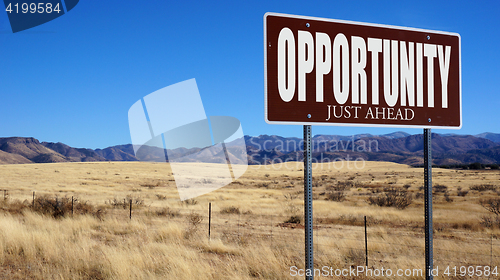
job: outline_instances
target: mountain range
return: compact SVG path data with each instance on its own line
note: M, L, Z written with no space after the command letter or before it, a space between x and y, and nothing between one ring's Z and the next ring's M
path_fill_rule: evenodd
M315 135L312 139L312 155L315 161L321 162L348 159L352 160L359 159L374 161L387 161L415 165L423 165L423 134L410 135L404 132L395 132L383 135L359 134L350 136L328 135ZM46 163L57 162L123 161L138 161L131 144L120 145L99 149L75 148L62 143L42 142L32 137L7 137L0 139L0 164ZM433 163L439 165L468 164L478 162L485 164L500 163L500 134L492 133L482 133L477 135L432 134L432 149ZM284 137L273 135L245 136L246 149L249 164L264 164L303 160L302 139L294 137ZM181 148L168 152L186 156L188 161L198 161L213 162L215 156L207 152L195 153L204 149L196 148L190 149ZM147 147L144 151L147 157L141 157L142 160L153 161L163 161L166 153L163 149L152 147ZM236 153L243 152L233 147L230 152ZM231 142L226 145L231 147Z

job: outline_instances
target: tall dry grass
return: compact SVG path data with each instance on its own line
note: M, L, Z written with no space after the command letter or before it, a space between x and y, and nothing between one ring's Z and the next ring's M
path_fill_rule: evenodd
M291 266L302 268L304 263L303 232L301 225L283 223L293 216L301 216L303 201L302 169L300 163L292 169L276 166L251 167L242 178L228 186L185 203L179 202L172 176L164 165L148 163L66 163L0 166L0 189L8 189L8 199L0 201L0 279L297 279L289 275ZM367 163L363 169L340 169L323 164L314 165L315 267L346 268L364 263L364 242L363 217L367 215L369 223L369 248L370 268L419 268L423 266L423 199L418 196L423 180L423 170L390 163ZM446 191L452 202L447 201L443 192L436 192L434 204L435 240L434 244L436 265L500 265L494 256L500 256L499 229L481 224L481 217L491 215L478 201L499 196L495 187L472 187L480 184L497 186L500 179L499 171L475 171L434 169L434 182L446 186ZM65 215L55 215L31 208L32 191L36 191L36 197L54 201L73 196L86 203L86 211L76 212L73 218L67 211ZM406 209L370 205L369 198L384 194L384 188L406 189L413 199ZM212 202L212 239L207 238L207 205ZM328 199L329 191L343 191L345 198L339 202ZM133 219L129 220L125 202L133 198ZM340 187L349 183L349 188ZM468 191L464 197L459 194Z
M4 268L2 278L19 279L174 279L249 279L255 277L267 279L286 279L287 264L292 253L289 249L273 250L267 246L252 242L251 246L225 243L218 239L209 241L198 232L186 236L186 231L194 231L182 223L172 222L152 225L138 219L127 221L112 219L101 221L91 216L85 215L70 218L56 219L27 211L20 218L7 213L0 215L0 260Z

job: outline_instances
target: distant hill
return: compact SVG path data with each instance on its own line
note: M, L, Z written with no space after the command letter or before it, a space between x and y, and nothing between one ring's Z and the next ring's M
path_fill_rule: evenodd
M24 157L20 155L16 154L10 153L0 150L0 164L16 164L31 163L33 162Z
M464 153L470 150L490 148L498 145L490 140L475 137L470 135L442 136L438 134L432 134L432 153ZM382 137L363 138L362 141L378 141L378 150L384 152L399 152L408 153L423 152L423 134L417 134L401 138L390 139Z
M84 162L91 161L102 161L107 160L101 156L95 151L91 149L79 148L74 148L60 142L56 143L46 142L42 142L41 144L46 147L56 152L65 157L66 161L73 161L71 162L80 161Z
M330 135L315 135L312 139L314 160L318 162L332 161L342 159L360 159L374 161L387 161L415 165L423 164L423 134L410 135L403 132L395 132L386 135L359 134L350 136ZM148 161L161 162L168 159L163 148L143 146L139 151L138 156L134 155L134 149L131 144L119 145L98 149L75 148L62 143L40 142L36 139L31 137L9 137L0 139L0 164L44 163L57 162L121 161ZM483 133L478 135L432 134L432 149L433 163L440 165L467 164L478 162L485 164L500 163L500 141L495 141L500 134L490 133ZM249 164L260 164L284 161L303 161L302 147L303 143L301 138L293 137L284 137L273 135L261 135L256 137L244 136ZM178 158L182 157L184 161L194 161L217 162L218 155L214 155L208 149L196 148L187 149L183 148L169 150L169 155ZM232 156L244 152L228 143L228 156L233 159L238 157Z
M393 139L402 138L410 136L410 134L409 133L398 131L400 132L396 132L382 135L381 136L386 138Z
M471 157L476 156L482 158L495 160L498 163L500 163L500 145L494 147L485 149L481 149L471 150L466 153L466 156L470 156ZM486 160L467 160L465 161L472 162L482 162Z
M0 150L12 154L21 156L30 162L40 163L49 162L62 162L67 161L65 157L51 149L46 147L40 143L37 139L30 137L31 138L17 137L11 137L7 138L0 138Z
M134 152L133 147L130 143L126 145L121 145L110 147L103 149L97 149L96 148L95 153L106 160L115 161L137 161L138 159L134 156Z
M482 133L474 136L481 138L484 138L492 141L498 143L500 143L500 134L496 133L495 133L485 132L487 133Z
M423 165L423 134L407 135L395 133L391 135L374 136L370 135L358 136L317 135L312 138L313 159L318 162L332 161L336 159L361 159L373 161L387 161L413 165ZM438 165L467 164L477 162L485 164L500 163L496 154L499 144L487 139L468 135L455 135L443 136L439 134L432 134L432 149L433 163ZM256 164L295 160L303 161L302 144L302 139L296 138L286 138L275 136L262 135L257 137L245 137L250 162Z

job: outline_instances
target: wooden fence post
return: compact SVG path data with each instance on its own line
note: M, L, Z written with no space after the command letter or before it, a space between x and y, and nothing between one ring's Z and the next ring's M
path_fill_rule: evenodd
M211 239L211 201L209 204L209 213L208 228L208 236L210 242Z
M364 222L365 238L365 253L366 267L368 267L368 257L367 240L367 220L365 215L364 217Z
M130 199L130 211L129 216L131 220L132 217L132 199Z

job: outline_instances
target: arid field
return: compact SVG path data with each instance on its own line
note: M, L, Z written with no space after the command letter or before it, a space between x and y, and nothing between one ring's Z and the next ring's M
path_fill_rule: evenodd
M168 164L137 162L98 162L94 163L59 163L0 165L0 279L304 279L291 275L291 267L304 268L303 191L303 164L294 162L280 165L250 166L244 175L229 185L208 194L181 202ZM424 248L423 169L387 162L339 162L313 165L315 268L343 269L366 265L364 216L367 220L368 269L424 269ZM500 266L500 211L500 178L500 170L459 170L433 168L434 197L434 267L439 267L439 279L466 279L470 276L460 276L460 267ZM387 279L383 277L360 275L356 277L315 276L315 279ZM443 275L447 267L456 267L456 275ZM423 279L415 276L394 277L400 279ZM209 202L211 206L210 235L209 239ZM500 279L491 274L488 279Z

